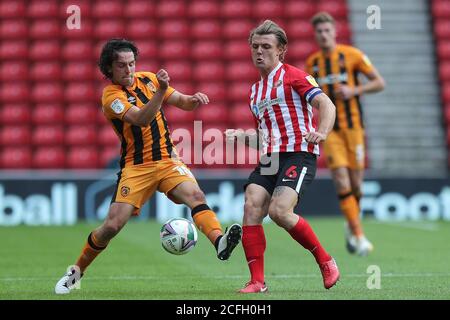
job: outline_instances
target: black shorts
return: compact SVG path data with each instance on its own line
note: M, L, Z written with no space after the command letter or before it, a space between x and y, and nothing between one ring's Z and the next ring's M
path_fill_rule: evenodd
M316 172L316 155L306 152L283 152L281 153L273 154L262 157L260 162L253 172L250 175L247 182L244 187L244 191L248 185L252 183L263 186L271 196L275 188L279 186L286 186L291 188L297 192L299 201L306 188L314 179ZM268 164L268 156L272 160ZM278 157L278 163L274 163Z

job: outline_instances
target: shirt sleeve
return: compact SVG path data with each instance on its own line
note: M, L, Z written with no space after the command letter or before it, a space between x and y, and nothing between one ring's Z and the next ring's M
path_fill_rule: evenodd
M103 111L105 115L108 119L112 119L116 118L122 120L125 114L133 105L128 101L125 93L121 90L110 89L106 89L103 93L102 101L102 105Z
M314 97L322 92L314 77L305 72L297 69L295 73L294 71L291 76L291 85L293 88L300 96L305 98L308 103L311 103Z
M366 75L372 73L374 69L374 68L369 58L363 52L358 50L356 53L356 62L355 69L362 73Z

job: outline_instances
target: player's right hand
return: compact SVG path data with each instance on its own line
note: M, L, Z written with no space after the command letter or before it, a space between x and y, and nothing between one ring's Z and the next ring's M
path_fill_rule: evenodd
M169 76L166 70L162 69L161 69L156 73L156 77L160 86L160 87L162 90L166 90L169 86L170 77Z

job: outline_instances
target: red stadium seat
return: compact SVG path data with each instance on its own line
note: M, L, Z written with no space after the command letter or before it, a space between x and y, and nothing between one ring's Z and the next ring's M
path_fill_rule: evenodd
M449 19L450 17L450 2L446 0L435 0L433 1L432 2L432 14L434 18L444 18Z
M222 27L220 23L218 21L214 20L202 20L192 24L190 36L197 39L214 39L221 38L222 34Z
M93 62L83 62L79 61L81 62L71 62L65 65L63 69L63 76L64 80L69 81L76 79L77 81L89 80L93 79L94 75L95 65Z
M347 16L348 8L347 10L346 0L332 1L327 1L323 0L318 3L317 7L317 11L323 11L327 12L335 18L335 19L346 18Z
M78 0L75 2L72 0L66 0L60 5L59 12L59 17L63 19L67 19L67 18L74 13L73 8L70 8L69 13L67 12L70 6L71 6L75 5L79 7L81 15L82 15L83 23L83 25L86 19L86 18L91 17L91 1L87 0Z
M101 96L96 95L95 89L91 83L83 82L73 82L69 83L65 86L64 97L65 101L70 103L75 102L91 102L89 101L100 103Z
M440 19L435 22L435 29L434 31L437 39L450 39L450 21L449 21L445 19Z
M159 29L160 37L163 39L184 39L189 36L189 26L187 21L183 19L178 19L174 20L164 20L161 24L158 29Z
M227 69L226 76L227 80L235 80L239 81L248 80L249 85L257 81L259 81L260 77L259 73L250 60L245 61L241 61L233 62L229 64ZM246 89L249 90L249 88Z
M97 135L95 130L95 126L91 125L78 125L74 126L71 126L66 130L65 135L65 141L67 145L73 146L84 145L84 146L89 145L95 145L97 142Z
M439 41L437 45L437 52L439 59L444 60L450 60L450 40L444 41L446 40L441 40L443 41Z
M220 9L219 5L217 1L200 0L198 1L193 1L190 5L188 9L188 15L192 18L196 19L209 18L215 18L219 16L220 14Z
M205 93L208 96L211 103L216 103L225 101L227 95L226 94L225 86L223 82L216 82L208 81L210 82L205 82L199 83L198 87L198 91Z
M65 168L65 152L64 148L58 147L40 147L34 152L33 157L33 167L37 169L61 169Z
M186 61L166 61L166 62L162 64L169 74L169 75L172 80L183 81L188 81L192 80L192 65L190 62ZM195 70L195 74L199 74L199 70L193 69ZM156 74L156 69L152 71Z
M272 19L277 20L281 17L283 16L283 5L279 1L273 0L258 0L254 5L253 16L259 19Z
M100 168L107 168L105 167L110 166L113 164L119 166L118 161L120 154L120 147L118 146L114 146L112 147L108 147L102 148L100 152L99 165Z
M0 168L17 169L23 169L30 168L32 161L32 157L30 148L26 147L8 147L3 149L0 155Z
M202 41L196 43L191 47L192 57L198 60L208 59L212 59L216 60L221 58L223 53L222 44L220 41Z
M135 1L129 2L126 4L124 14L127 18L134 19L139 18L148 19L154 16L155 7L153 3L145 0L138 0L140 1Z
M25 125L18 125L16 126L2 126L0 133L0 145L7 146L21 146L30 144L31 140L31 132L29 127Z
M167 1L162 1L158 3L156 10L156 16L160 17L161 18L185 18L187 13L186 7L185 5L185 1L181 0L169 0Z
M251 81L243 81L239 82L235 81L237 82L232 82L228 87L228 96L232 101L239 102L241 101L245 103L248 103L249 95L249 93L252 83Z
M446 138L447 146L450 146L450 126L447 126Z
M123 22L120 20L101 20L96 23L94 30L94 34L97 39L108 40L106 39L115 38L125 38L126 34L125 32L125 28Z
M62 53L62 57L66 60L81 60L85 61L87 57L91 57L93 52L92 48L92 44L91 41L83 41L75 40L73 41L69 41L63 46Z
M97 115L99 107L94 104L88 103L74 103L68 105L65 109L65 123L69 125L84 124L90 124L88 123L96 124L97 120Z
M62 126L57 123L54 125L48 125L36 126L33 130L33 134L32 141L33 145L38 146L56 146L64 144L64 131Z
M92 37L93 33L93 27L91 21L83 18L82 22L79 29L76 28L70 29L66 27L62 28L61 32L63 37L67 39L78 40L84 40L89 39Z
M4 18L22 18L26 16L26 9L24 1L17 0L19 1L4 1L0 2L0 7L1 17Z
M324 169L327 168L326 157L326 156L321 150L321 153L319 157L317 159L317 167L320 168Z
M314 15L315 11L315 5L313 1L306 0L308 1L291 0L286 3L284 7L284 15L287 17L296 19L296 21L308 21ZM289 38L289 33L288 36Z
M223 31L222 33L224 38L240 40L244 39L246 40L247 39L249 35L251 30L255 27L254 23L250 20L229 20L231 21L227 21L223 27Z
M163 43L160 47L159 52L160 56L164 57L167 59L177 59L184 60L189 58L190 54L189 44L187 42L183 41L168 41Z
M27 82L13 82L9 83L4 83L0 88L0 99L3 103L8 102L26 102L29 98L30 94L29 93L29 87Z
M298 41L294 43L290 43L287 54L287 58L289 58L289 60L305 60L309 55L319 49L318 48L317 46L314 42L310 41Z
M142 40L141 42L137 42L136 44L139 50L139 59L150 59L154 60L158 53L158 44L155 42L148 40ZM140 62L139 60L138 63Z
M21 41L11 41L7 42L5 41L0 43L0 58L3 62L3 60L18 59L26 59L28 56L29 49L26 41L25 41L19 40Z
M109 124L103 112L101 107L99 107L97 111L97 115L96 116L97 120L97 124L100 125L104 125Z
M28 6L28 17L35 18L40 18L57 17L58 15L59 10L58 5L58 1L54 0L34 0Z
M224 104L217 104L211 103L209 104L201 107L195 111L196 116L196 120L200 120L205 122L206 123L219 123L225 124L227 123L228 115L228 111Z
M138 60L136 66L136 70L139 71L150 72L155 73L162 67L154 60ZM169 75L171 76L170 72Z
M4 40L9 39L17 39L26 38L28 34L28 29L26 21L25 21L21 19L16 19L12 20L5 20L1 22L0 27L0 38Z
M27 104L9 103L11 104L4 104L0 111L0 123L6 125L19 125L28 124L31 118L30 111Z
M64 119L64 110L60 104L56 102L51 103L46 103L38 104L33 108L32 117L32 121L34 124L41 125L45 124L54 125L63 123Z
M193 122L195 117L195 112L185 111L173 106L168 106L163 108L163 111L166 118L168 122L169 127L172 127L172 124L183 123L188 123L188 124Z
M123 11L125 8L120 1L96 1L93 7L92 8L92 16L96 18L106 18L110 19L117 18L121 18L123 14Z
M59 59L60 53L60 46L58 41L54 40L50 40L42 41L41 40L34 42L31 46L29 56L31 60L39 61L46 60L55 60Z
M127 26L127 34L128 38L133 39L143 39L143 41L146 41L149 37L149 35L156 34L157 34L157 29L155 24L153 21L149 21L146 19L134 19L129 22ZM140 46L138 46L139 48L140 50Z
M310 22L306 20L302 20L298 19L296 20L292 20L289 24L286 31L288 38L297 39L302 39L307 40L314 41L314 31L312 26Z
M450 102L446 104L444 108L445 121L448 127L450 124Z
M251 16L252 14L253 9L251 3L246 1L238 0L225 0L222 5L221 12L222 17L229 18L246 18Z
M29 34L31 39L58 39L60 32L61 26L59 20L55 20L51 19L53 20L40 20L34 21L31 25L30 30L30 34Z
M230 121L234 128L243 128L241 129L250 128L255 128L255 119L251 111L247 101L243 100L242 102L236 103L231 107L230 114Z
M3 81L9 81L14 78L14 81L27 80L28 78L28 65L24 60L18 61L7 61L1 64L0 65L0 79Z
M107 125L102 126L99 132L98 139L98 143L103 146L116 146L120 145L120 141L117 135L111 126L107 124Z
M99 160L98 151L93 147L74 147L69 150L66 160L67 167L73 169L92 169L97 168L99 164Z
M450 81L450 61L444 61L440 64L439 68L440 80L443 81Z
M224 75L224 67L223 63L214 61L209 61L211 62L205 61L207 62L201 62L195 65L194 68L194 79L198 81L208 80L215 81L219 81L223 79Z
M247 41L243 39L244 40L239 40L231 41L227 42L224 46L224 58L230 60L234 61L236 60L251 61L251 49Z
M30 73L30 78L36 81L40 81L43 79L55 81L61 79L61 64L58 62L53 61L49 62L45 61L35 63L31 68Z
M57 101L63 99L63 88L60 82L45 82L41 83L37 82L32 88L32 93L31 93L33 101L40 103L51 102Z
M343 42L340 40L346 40L351 38L351 30L349 25L347 21L335 21L336 32L337 38L338 41Z
M445 82L447 83L443 83L441 89L442 87L442 94L444 103L446 104L450 102L450 82Z

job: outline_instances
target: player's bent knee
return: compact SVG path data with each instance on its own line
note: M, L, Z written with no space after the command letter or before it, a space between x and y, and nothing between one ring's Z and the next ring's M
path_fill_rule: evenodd
M284 204L279 201L275 201L277 202L272 202L268 209L269 216L275 223L279 224L283 221L286 216L286 214L291 209Z
M263 208L259 206L256 206L252 203L246 202L244 205L244 225L253 224L260 224L264 218L265 216Z

